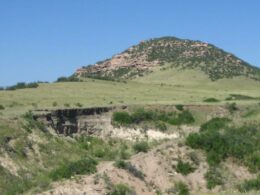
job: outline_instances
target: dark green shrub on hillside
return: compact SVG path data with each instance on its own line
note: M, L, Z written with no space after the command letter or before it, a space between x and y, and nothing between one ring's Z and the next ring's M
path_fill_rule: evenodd
M140 141L142 142L138 142L133 145L133 150L134 148L135 152L139 153L140 152L144 152L144 153L148 152L149 148L149 144L145 141Z
M155 125L157 129L158 129L163 132L167 130L167 127L165 123L161 121L157 121Z
M0 110L4 110L6 108L2 105L0 105Z
M219 102L219 100L215 98L208 98L202 101L210 103Z
M202 125L201 126L200 131L209 131L220 130L222 128L226 127L226 126L230 121L231 123L231 120L227 118L222 118L216 117L218 118L213 118L207 122Z
M138 124L139 123L143 121L149 121L153 120L157 118L157 114L154 112L150 110L138 109L136 111L132 113L132 120L133 122Z
M96 168L97 162L93 159L89 157L88 157L81 160L67 164L66 164L55 170L50 173L50 178L55 181L56 181L63 178L67 178L67 179L74 175L85 174L89 174L94 173L96 172Z
M116 124L123 125L135 124L139 124L142 122L152 122L154 123L156 128L158 128L163 131L167 129L167 126L162 122L168 123L173 125L190 124L194 122L195 120L193 116L188 109L178 113L172 112L155 111L151 110L138 109L133 112L133 113L129 114L129 113L124 111L122 112L115 112L113 113L112 122Z
M178 104L179 105L175 105L175 108L180 111L183 111L184 109L184 105Z
M79 103L74 104L78 107L81 107L79 108L83 107L83 104Z
M128 125L132 123L132 117L127 113L129 112L125 112L124 111L120 112L114 112L113 114L112 121L118 124L123 125Z
M39 86L37 82L29 83L28 84L24 82L21 82L17 83L18 84L12 86L6 87L6 90L15 90L29 88L37 88Z
M195 120L193 116L190 112L189 110L186 110L184 111L180 113L179 113L177 117L169 120L169 123L173 125L189 124L190 124L194 122L195 122Z
M23 127L27 132L31 133L32 131L33 130L38 129L45 133L48 132L48 131L45 126L42 122L38 121L33 117L33 113L29 111L30 112L25 113L23 116L23 117L26 121L27 122Z
M185 175L189 175L187 174L191 173L195 171L195 168L191 166L192 165L188 162L184 162L181 160L179 160L177 166L176 165L176 170L177 172L182 174Z
M133 165L130 162L126 162L122 160L118 160L120 161L116 161L114 165L115 166L118 168L126 170L131 174L136 177L142 180L144 180L144 174L140 171Z
M231 104L227 103L226 106L226 107L231 114L238 110L238 108L235 102L233 103L229 103Z
M118 184L114 186L113 187L113 188L111 192L107 194L110 195L136 195L135 191L125 184Z
M190 193L189 194L189 189L187 185L188 184L186 184L182 182L179 182L175 184L175 190L178 194L179 195L189 195Z
M72 76L68 77L59 77L56 82L78 82L81 80L79 78Z
M258 175L256 179L253 179L244 181L244 183L238 186L239 191L244 193L253 190L259 191L260 189L260 175Z
M218 185L222 185L224 183L223 178L221 175L221 173L215 168L211 167L204 176L207 182L207 187L208 189L212 189L216 186Z
M195 149L202 149L206 151L208 163L213 166L219 163L224 159L228 157L232 157L236 158L242 162L252 170L260 170L260 161L256 152L260 150L260 142L259 144L260 135L259 126L243 126L239 128L235 127L226 127L220 131L216 130L212 131L202 131L198 133L191 133L186 139L186 144L191 147Z

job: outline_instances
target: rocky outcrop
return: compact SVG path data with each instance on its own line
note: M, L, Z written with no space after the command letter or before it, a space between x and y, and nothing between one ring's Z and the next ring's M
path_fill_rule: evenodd
M51 111L45 110L45 114L35 114L33 119L43 122L47 126L55 130L56 134L62 134L66 136L70 136L76 133L88 134L92 134L103 129L100 128L106 123L110 123L110 116L109 118L110 112L115 108L111 107L92 107L94 108L71 109L67 109L49 110Z

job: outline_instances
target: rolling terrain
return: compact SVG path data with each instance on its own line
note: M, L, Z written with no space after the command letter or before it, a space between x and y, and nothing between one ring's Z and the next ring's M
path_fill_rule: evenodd
M0 90L0 194L125 194L258 194L260 189L260 144L260 92L259 69L231 54L211 44L198 41L184 40L172 37L163 37L142 42L108 59L89 66L78 69L70 78L63 77L52 83L39 83L15 86L5 90Z

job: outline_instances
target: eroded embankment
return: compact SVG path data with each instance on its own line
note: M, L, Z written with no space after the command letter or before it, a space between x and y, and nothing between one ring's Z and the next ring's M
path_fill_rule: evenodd
M48 110L44 110L45 114L37 114L37 111L34 115L34 119L42 122L48 127L52 128L58 134L62 134L68 136L77 133L82 133L93 134L93 133L101 130L99 127L110 123L110 119L111 111L116 108L112 107L94 107L92 108L85 108L77 109L79 108L66 109ZM38 112L42 112L39 109Z

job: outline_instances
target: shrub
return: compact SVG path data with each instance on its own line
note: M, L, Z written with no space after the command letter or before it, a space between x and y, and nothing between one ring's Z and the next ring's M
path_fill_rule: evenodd
M218 118L213 118L202 125L201 126L200 131L207 131L205 130L209 131L220 130L220 129L225 127L227 124L227 123L231 122L231 120L227 118L220 118L216 117Z
M190 124L194 122L195 122L195 120L193 116L190 112L191 111L186 110L178 114L178 116L176 118L172 119L169 120L169 123L173 125L189 124Z
M143 121L150 121L156 119L156 113L150 110L147 110L147 111L143 109L139 108L141 109L137 109L132 115L132 120L133 122L138 124L139 123Z
M167 130L167 127L165 123L161 121L157 121L155 126L157 126L155 127L161 131L163 131L163 132Z
M6 108L2 105L0 105L0 110L4 110Z
M244 183L238 186L239 191L244 193L249 191L254 190L259 191L260 189L260 175L258 175L256 179L253 179L244 181Z
M183 162L182 160L179 160L177 165L176 170L177 172L182 174L184 175L188 175L190 173L194 172L195 168L190 165L191 164L187 162Z
M70 107L70 104L66 103L63 105L66 107Z
M93 159L89 157L88 157L78 161L69 163L70 164L66 164L55 170L50 173L50 178L56 181L63 178L69 178L74 175L79 174L89 174L94 173L96 172L96 168L97 162Z
M219 100L215 98L208 98L202 101L210 103L219 102Z
M12 86L6 87L6 90L15 90L19 89L32 88L37 88L39 86L37 82L29 83L28 84L24 82L21 82L17 83L18 84Z
M59 77L56 82L79 82L80 80L80 79L74 76L69 76L71 77Z
M33 117L33 113L30 111L26 113L23 116L23 117L27 122L27 124L22 127L28 132L31 133L33 129L37 129L41 130L41 131L46 133L48 131L43 123L42 123L38 121Z
M133 145L133 150L134 148L135 152L139 153L140 152L144 152L144 153L148 152L149 148L149 146L147 142L145 141L140 141L142 142L138 142Z
M235 102L231 103L227 103L226 106L226 107L231 114L238 110L238 107L237 107Z
M179 195L189 195L190 193L189 194L189 189L187 185L186 184L182 182L179 182L175 184L175 190L178 194Z
M258 152L260 149L259 139L260 137L259 131L259 127L255 125L251 125L249 126L243 126L239 128L235 127L226 127L220 131L216 130L212 131L201 131L198 133L190 133L186 139L186 144L191 147L197 149L201 149L205 150L207 154L207 158L209 165L215 166L219 163L224 159L228 157L234 157L242 162L252 170L260 170L260 160L258 156Z
M112 121L118 124L123 125L128 125L132 123L132 119L130 115L126 112L114 112L113 114Z
M114 186L113 187L111 194L110 192L109 195L136 195L135 191L125 184L118 184Z
M178 104L179 105L175 105L175 108L180 111L183 111L184 109L184 105Z
M79 103L74 104L78 107L82 107L84 106L80 103Z
M216 186L218 185L222 185L223 183L223 179L219 171L215 168L211 167L204 176L207 181L207 187L208 189L212 189Z
M114 165L118 168L126 170L131 174L136 177L142 180L144 180L144 174L140 171L133 165L129 162L126 162L122 160L118 160L120 161L116 161Z

